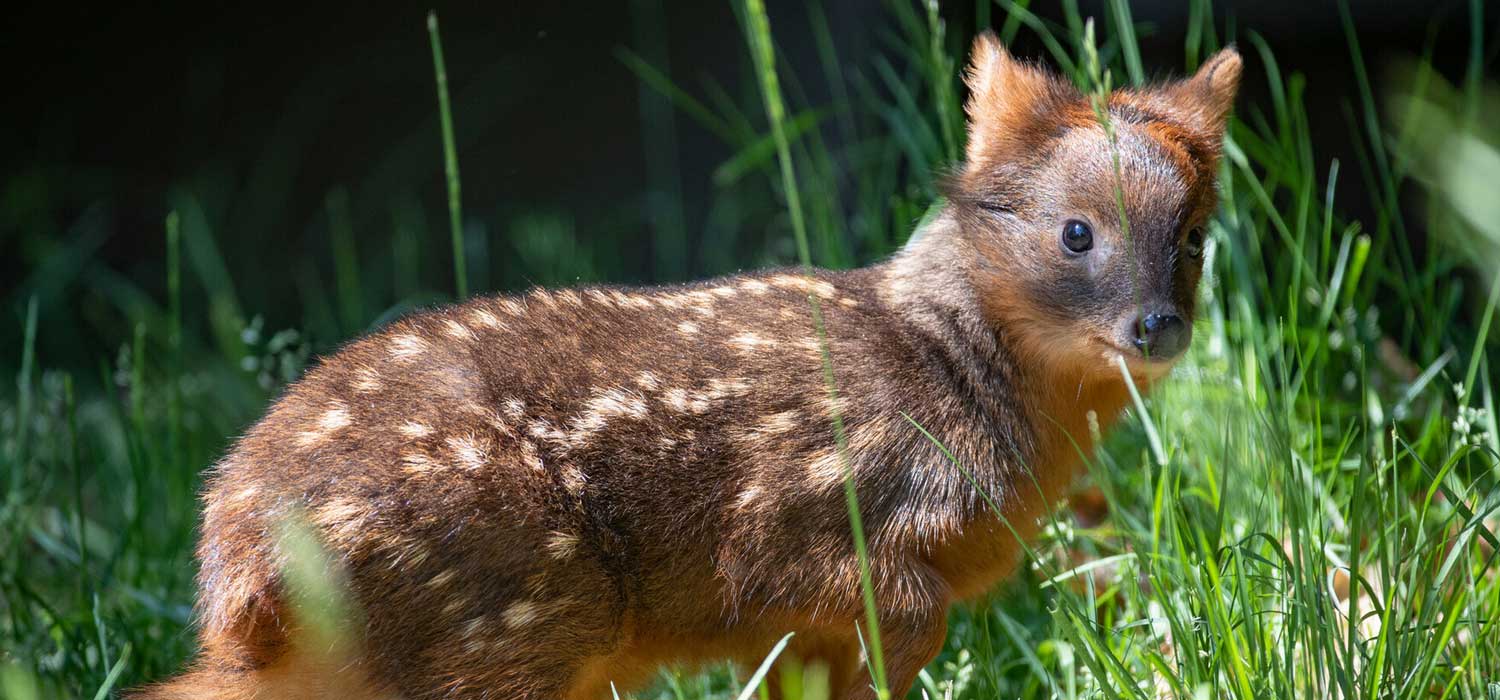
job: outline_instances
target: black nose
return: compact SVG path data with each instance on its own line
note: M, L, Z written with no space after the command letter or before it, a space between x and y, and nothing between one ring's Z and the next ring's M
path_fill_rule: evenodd
M1190 340L1190 331L1185 322L1177 315L1159 314L1147 314L1135 323L1135 346L1151 359L1166 360L1175 358L1185 350Z

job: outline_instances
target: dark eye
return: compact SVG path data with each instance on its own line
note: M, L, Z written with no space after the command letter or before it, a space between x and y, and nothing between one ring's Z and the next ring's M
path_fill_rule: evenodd
M1204 234L1201 227L1194 227L1188 234L1182 248L1187 255L1195 259L1201 257L1203 252L1204 238Z
M1093 247L1093 234L1088 224L1077 220L1070 220L1064 224L1062 235L1062 243L1065 249L1071 253L1076 254L1084 253Z

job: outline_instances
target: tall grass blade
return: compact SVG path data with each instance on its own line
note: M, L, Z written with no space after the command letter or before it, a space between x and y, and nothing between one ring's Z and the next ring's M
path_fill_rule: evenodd
M432 53L439 106L451 241L453 252L456 297L463 300L468 296L468 274L466 262L460 191L461 187L456 151L447 77L436 11L430 11L426 17Z
M176 471L180 470L182 450L182 397L181 376L183 372L182 298L181 279L181 230L179 213L174 210L168 214L165 222L167 249L167 287L169 315L168 342L170 363L167 389L168 393L168 438L167 442L168 462Z
M847 438L841 413L838 409L838 396L829 344L819 298L814 291L808 296L818 336L824 381L829 395L837 450L844 470L844 486L854 544L861 574L861 587L869 636L868 665L878 696L883 700L891 696L886 681L870 563L854 479L853 466L848 457ZM785 127L786 116L778 82L769 20L762 0L744 0L744 11L747 18L746 30L768 118L775 134L782 181L796 241L799 260L804 274L811 277L813 269L795 170Z
M750 700L756 693L767 676L775 661L786 648L794 633L787 633L773 647L766 657L747 680L744 687L735 700Z

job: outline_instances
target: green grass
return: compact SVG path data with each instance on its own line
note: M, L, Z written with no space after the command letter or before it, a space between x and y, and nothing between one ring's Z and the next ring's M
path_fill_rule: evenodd
M1172 379L1144 398L1105 442L1088 469L1109 516L1085 527L1065 508L1055 515L1019 573L983 601L954 610L947 649L923 674L916 692L935 698L1494 698L1500 695L1500 585L1495 524L1500 510L1500 430L1496 430L1494 349L1500 263L1500 133L1483 119L1500 101L1484 79L1483 3L1474 0L1468 73L1451 86L1418 58L1374 85L1350 17L1345 22L1358 95L1347 114L1362 143L1358 161L1320 169L1302 97L1318 87L1280 66L1253 27L1236 36L1206 2L1191 2L1183 70L1229 39L1257 59L1243 80L1266 87L1268 103L1241 102L1221 167L1222 208L1214 223L1194 349ZM424 204L403 200L391 206L389 245L350 229L352 198L336 188L325 201L331 265L293 271L305 302L297 329L269 330L232 281L215 240L222 222L190 183L170 194L159 298L144 283L91 262L98 241L83 227L10 300L18 341L0 360L18 379L0 394L0 697L96 697L174 671L188 655L196 476L316 352L411 308L445 297L413 252L451 248L460 290L473 271L499 270L461 225L453 118L466 118L459 99L450 117L445 86L429 155L450 173L449 241L427 230ZM879 259L899 246L936 197L935 178L961 153L963 128L957 73L968 39L927 6L890 4L880 56L855 64L838 55L819 4L802 16L770 16L753 0L737 7L760 86L777 77L778 90L735 97L717 83L680 84L645 51L620 50L620 60L684 117L723 139L735 152L718 170L704 251L756 250L747 260L708 251L690 266L698 274L795 259L836 267ZM507 231L512 267L543 283L612 278L608 257L583 249L566 214L538 211L515 217ZM49 279L78 279L112 301L99 326L119 352L85 361L40 352L66 300ZM1084 19L1069 1L1057 26L1028 13L1025 2L1000 1L973 22L1039 38L1053 64L1088 86ZM1097 59L1118 83L1137 83L1145 73L1128 5L1115 1L1098 21ZM698 676L669 671L641 698L732 698L757 694L722 668ZM775 58L773 26L811 25L823 67L818 76L796 75ZM1332 194L1339 178L1356 178L1376 217L1350 221ZM736 211L765 215L764 236L752 237L731 226ZM805 79L826 82L830 103L810 104ZM658 251L674 270L689 256ZM681 246L682 231L668 230L661 240ZM670 166L654 175L672 192ZM1419 249L1407 226L1427 232ZM433 20L434 61L443 68Z

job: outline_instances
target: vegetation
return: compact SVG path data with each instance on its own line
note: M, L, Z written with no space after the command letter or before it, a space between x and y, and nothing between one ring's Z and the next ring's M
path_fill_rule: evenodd
M1090 489L1056 515L1017 576L985 600L954 611L948 646L913 691L934 698L1500 697L1499 432L1496 427L1495 307L1500 299L1500 131L1478 117L1500 104L1484 84L1483 2L1470 1L1471 61L1457 87L1416 59L1376 90L1351 19L1344 24L1360 97L1348 114L1362 146L1359 162L1319 170L1302 97L1313 85L1281 67L1257 33L1225 34L1230 23L1196 0L1183 49L1186 70L1230 39L1259 59L1267 104L1241 103L1221 168L1222 208L1212 227L1196 345L1172 379L1141 400L1090 463ZM333 284L302 275L303 322L291 330L267 328L217 250L227 208L187 181L169 196L163 297L93 260L101 235L87 212L4 302L18 311L14 343L0 353L0 367L18 377L0 395L0 697L100 697L175 670L189 654L197 476L316 353L414 307L448 298L426 290L443 278L413 261L415 247L455 252L458 287L516 279L515 269L544 284L610 279L609 251L581 250L566 218L540 211L513 220L505 261L461 225L449 101L442 95L442 140L434 129L431 159L446 158L451 200L396 205L387 241L353 232L350 195L335 189L326 200ZM644 57L623 48L618 57L652 91L736 149L716 173L716 210L763 213L763 226L736 233L711 221L689 273L801 259L836 268L878 259L898 247L938 196L935 181L963 150L960 66L968 38L947 31L935 5L890 4L886 54L856 66L839 56L817 3L809 11L831 103L810 104L800 77L775 60L772 27L805 18L771 16L754 0L736 5L761 85L781 87L737 101L716 85L681 87ZM1119 0L1093 25L1067 0L1061 26L1036 17L1020 1L999 0L972 19L1009 40L1024 31L1040 39L1053 63L1087 90L1145 80L1129 5ZM668 671L642 698L723 698L755 695L724 668L701 674ZM64 317L107 337L118 353L86 361L38 353L41 333L68 333ZM1339 177L1361 181L1375 218L1354 222L1333 195ZM0 209L10 221L25 221L24 182L8 180ZM71 311L67 281L114 305ZM664 226L662 252L683 245L681 233ZM790 697L820 698L817 688L792 681Z

